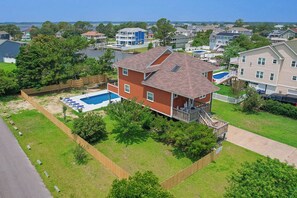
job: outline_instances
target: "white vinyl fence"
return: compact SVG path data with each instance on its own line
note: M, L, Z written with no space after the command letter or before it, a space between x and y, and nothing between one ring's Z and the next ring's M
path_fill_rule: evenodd
M237 104L243 101L246 97L246 95L242 95L241 97L237 98L235 98L219 94L215 93L213 93L213 99L219 100L225 102L235 104Z

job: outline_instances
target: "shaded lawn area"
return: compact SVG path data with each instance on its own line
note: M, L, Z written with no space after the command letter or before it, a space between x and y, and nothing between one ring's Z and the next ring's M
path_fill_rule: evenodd
M12 63L8 63L0 62L0 69L5 70L3 71L9 72L14 71L12 70L16 69L16 65Z
M172 153L173 148L171 147L155 141L151 138L149 138L145 141L139 143L135 143L127 146L125 145L127 144L119 143L115 140L116 136L115 134L110 134L107 140L104 141L95 145L96 148L107 156L120 166L131 174L135 173L137 171L143 171L150 170L160 178L160 182L168 178L184 168L192 164L191 160L187 158L183 158L177 159ZM107 124L107 131L110 132L114 129L114 121L110 120L109 115L103 118Z
M221 89L216 92L216 93L231 97L235 97L235 96L232 91L231 86L223 85L224 84L220 84L218 85L214 85L220 88ZM240 93L240 95L246 94L245 93L245 92L243 89Z
M26 153L30 160L37 170L42 178L46 186L54 197L105 197L109 190L112 182L116 177L106 169L98 162L89 155L87 164L83 165L76 165L73 155L73 150L77 144L72 141L60 130L41 114L34 110L27 110L15 115L12 115L12 119L23 134L20 138L13 129L15 135L21 146ZM57 185L62 192L58 193L54 190L54 185ZM37 164L36 159L40 159L43 163L41 166ZM46 178L44 174L45 169L51 177ZM29 151L25 146L29 143L32 149Z
M258 154L228 142L224 142L222 152L217 160L188 178L183 182L176 186L170 190L177 198L190 197L203 197L207 198L210 197L223 197L223 193L225 192L225 187L228 185L227 178L232 172L240 168L241 164L246 161L251 162L263 157Z
M213 100L212 112L216 115L215 116L226 121L235 126L249 131L271 139L292 146L297 147L297 120L292 119L278 115L274 115L266 112L261 112L254 114L250 114L244 113L239 110L239 105L235 105L223 102L217 100Z

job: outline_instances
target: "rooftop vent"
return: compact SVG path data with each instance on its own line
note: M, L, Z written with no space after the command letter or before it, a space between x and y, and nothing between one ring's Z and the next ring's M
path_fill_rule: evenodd
M177 72L180 68L180 66L176 65L176 67L175 65L171 71L172 72Z

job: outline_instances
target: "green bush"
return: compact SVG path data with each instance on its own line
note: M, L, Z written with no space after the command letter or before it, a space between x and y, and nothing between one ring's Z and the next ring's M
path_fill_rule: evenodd
M94 112L90 112L85 114L74 120L73 128L72 132L78 135L87 141L91 143L101 140L106 137L107 133L106 131L106 127L105 123L100 115Z
M85 150L79 145L77 145L73 151L73 153L75 160L77 163L78 164L85 164L87 161L87 155Z
M259 110L263 103L263 99L261 97L254 88L248 87L246 91L246 96L248 97L244 100L242 108L244 109L241 109L245 112L255 112Z
M297 193L297 187L296 189L297 179L297 169L285 163L283 163L276 159L266 158L250 163L244 163L241 168L232 174L228 179L229 185L226 189L225 197L232 198L241 198L270 197L296 197Z
M164 189L163 189L159 183L158 179L152 172L148 171L144 172L145 173L136 172L134 176L131 176L127 179L118 180L118 179L114 180L112 184L112 187L109 193L108 198L141 198L139 197L148 198L170 198L174 196L169 193Z
M17 81L16 74L13 72L5 72L4 70L0 69L0 96L4 95L13 94L17 93L19 90L18 82Z
M271 100L266 100L261 108L261 110L274 114L279 115L285 116L290 118L297 119L297 107L293 106L289 104L285 104L280 102Z
M207 127L207 126L200 124L196 122L189 123L185 123L180 121L175 122L171 120L169 121L161 116L157 116L152 123L151 128L151 137L158 141L160 141L166 144L170 144L179 151L183 152L187 157L193 160L196 160L204 156L212 150L216 145L216 138L213 133L213 129Z

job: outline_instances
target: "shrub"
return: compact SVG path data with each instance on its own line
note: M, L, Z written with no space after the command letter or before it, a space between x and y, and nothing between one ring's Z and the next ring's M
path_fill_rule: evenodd
M288 117L295 119L297 119L297 107L293 106L289 104L285 104L277 101L270 100L266 100L261 108L261 110L266 111L273 114L280 115Z
M149 129L151 122L153 118L152 114L149 108L145 107L144 107L140 104L136 103L135 99L131 101L125 100L123 102L110 104L107 108L107 112L113 120L117 121L115 131L118 133L129 135L138 134L143 132L147 129Z
M228 179L229 185L226 189L225 197L276 197L296 197L297 191L296 187L297 181L297 169L285 163L281 163L279 160L275 159L266 158L250 163L244 163L241 168L232 174Z
M127 179L118 180L118 179L114 180L112 184L112 187L109 193L108 197L111 198L122 198L126 197L133 198L144 197L151 198L149 197L156 198L170 198L174 196L170 194L170 193L163 189L159 183L158 178L150 171L143 172L145 173L136 172L134 176L131 176Z
M78 135L87 141L91 143L98 141L106 137L107 132L106 131L106 127L105 123L100 115L96 113L92 112L85 114L74 120L74 123L72 132Z
M263 103L263 100L254 88L248 87L246 91L246 96L248 97L244 100L243 105L243 111L246 112L253 112L258 111Z
M77 145L73 151L73 153L75 160L77 163L78 164L85 164L87 161L87 155L85 150L79 145Z
M4 70L0 69L0 96L3 95L13 94L18 92L19 90L19 88L16 76L14 72L5 72Z
M173 120L168 121L161 116L157 116L152 123L151 130L151 137L158 141L160 141L166 144L170 144L179 151L181 151L188 157L193 160L196 160L204 156L212 150L216 145L216 138L213 133L213 129L207 127L207 126L194 122L190 123L186 123L179 121L174 122Z

